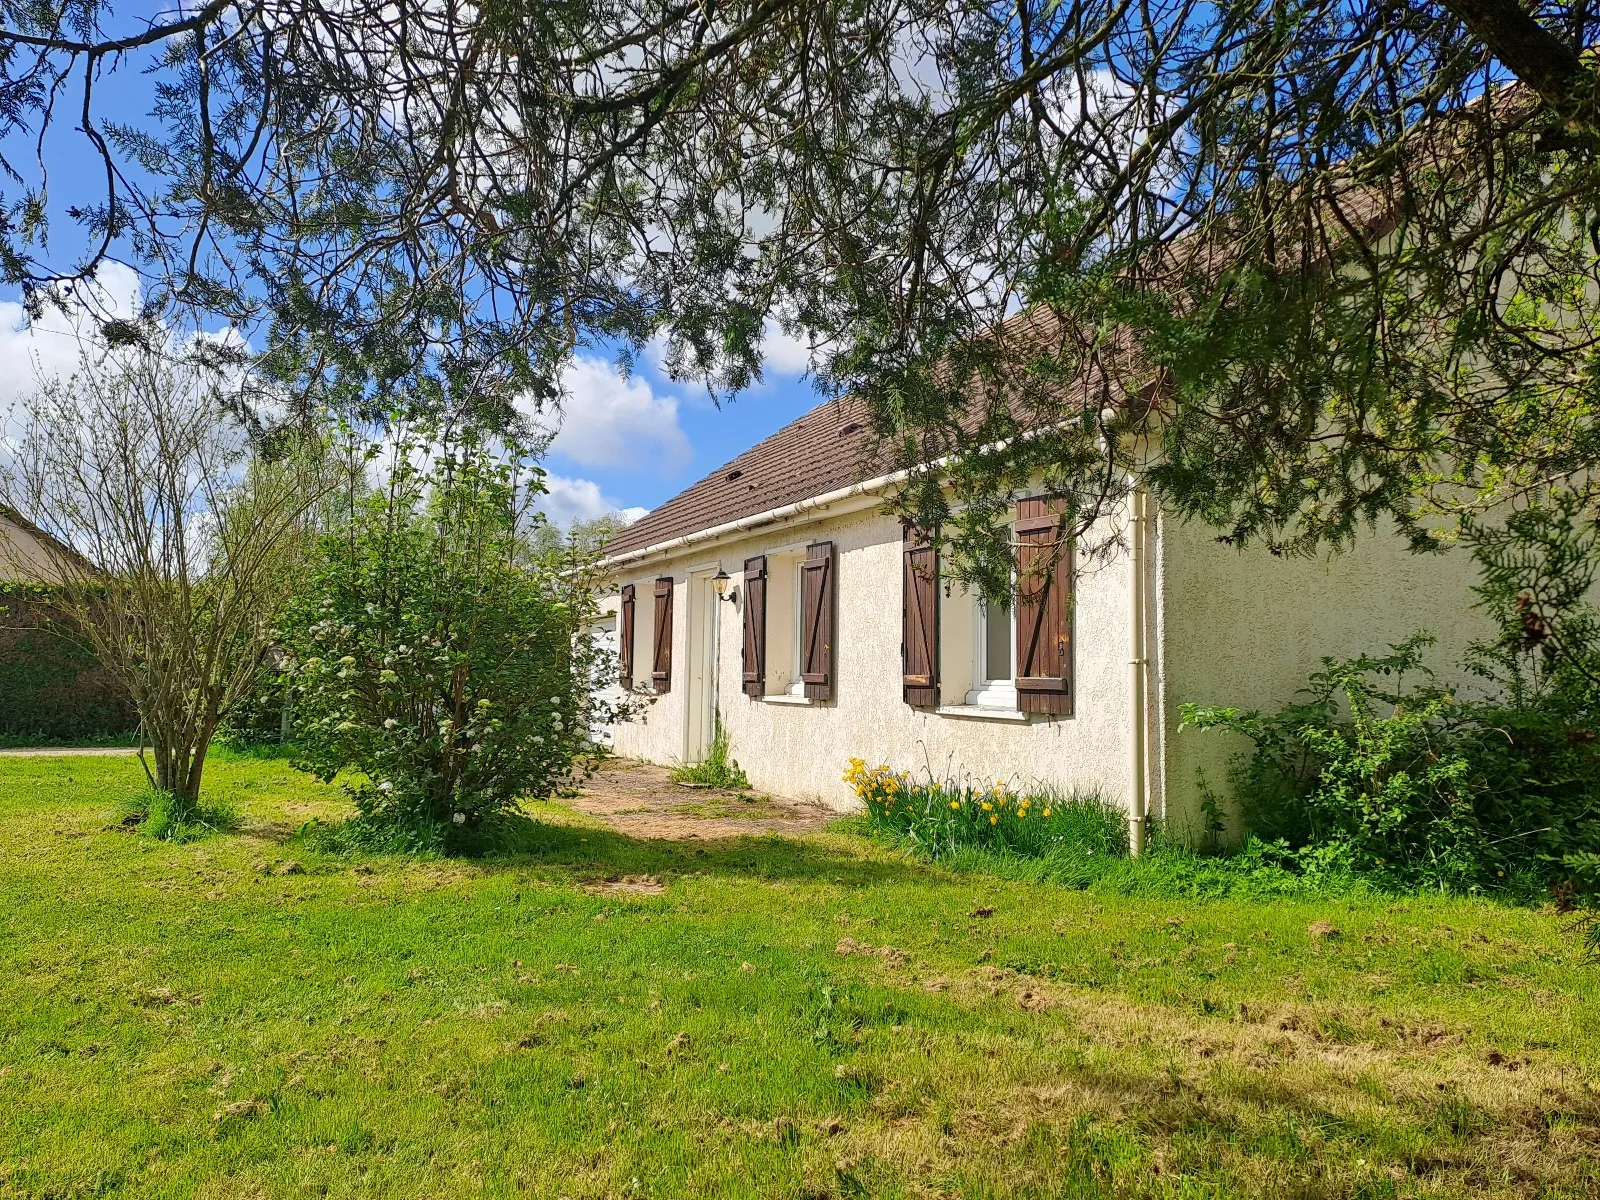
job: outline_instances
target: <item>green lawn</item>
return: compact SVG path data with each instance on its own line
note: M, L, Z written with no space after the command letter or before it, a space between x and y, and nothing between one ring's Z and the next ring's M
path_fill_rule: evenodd
M496 863L322 858L292 839L304 820L343 812L338 796L275 762L219 756L209 786L240 809L244 831L177 846L108 827L114 807L142 784L130 758L0 759L0 1195L818 1196L1595 1196L1600 1190L1600 967L1584 966L1560 916L1475 902L1176 901L1082 892L928 869L849 833L703 846L634 842L551 808L542 852ZM661 895L591 894L585 883L647 873L666 882Z

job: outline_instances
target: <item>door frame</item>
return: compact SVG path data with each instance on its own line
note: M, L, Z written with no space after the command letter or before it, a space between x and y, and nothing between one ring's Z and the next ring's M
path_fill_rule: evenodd
M702 760L712 741L718 701L718 663L720 640L720 600L711 582L721 564L713 562L690 568L687 574L686 601L686 689L683 728L683 762L693 763Z

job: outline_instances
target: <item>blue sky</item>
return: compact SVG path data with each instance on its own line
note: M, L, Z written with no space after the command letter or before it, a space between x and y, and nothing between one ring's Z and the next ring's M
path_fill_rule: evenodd
M671 382L652 353L640 354L634 374L625 380L602 351L581 352L565 372L567 400L561 426L545 465L551 473L550 511L555 518L594 515L596 509L650 509L814 406L820 397L802 376L805 365L805 349L773 330L766 342L767 357L764 382L716 408L703 387Z
M634 517L666 500L815 405L820 397L802 376L806 362L803 348L776 334L767 341L766 381L717 408L702 386L671 381L650 352L638 356L633 374L625 379L605 350L581 350L564 372L566 399L555 439L543 464L549 473L550 492L544 507L562 525L617 510ZM71 322L51 311L36 327L27 325L18 292L0 293L0 416L39 375L70 371L77 362L78 342ZM133 269L114 263L100 273L104 304L121 313L133 312L139 284Z
M819 402L811 385L803 380L806 352L773 328L769 332L764 382L718 409L701 386L671 381L650 349L638 356L633 376L623 379L605 349L581 350L564 374L567 394L561 426L544 465L550 473L549 513L562 523L619 509L633 515L656 506ZM73 205L103 200L103 170L79 133L68 102L44 148L51 227L49 252L40 256L55 269L70 268L85 245L65 210ZM18 289L0 290L0 415L38 373L71 369L78 347L69 322L51 315L38 330L26 327ZM103 77L97 85L97 102L119 117L149 111L152 77L131 63ZM133 270L114 264L100 276L108 303L131 312L139 286ZM12 137L0 142L0 148L29 183L37 182L38 168L31 140ZM20 189L11 180L4 199L16 199Z

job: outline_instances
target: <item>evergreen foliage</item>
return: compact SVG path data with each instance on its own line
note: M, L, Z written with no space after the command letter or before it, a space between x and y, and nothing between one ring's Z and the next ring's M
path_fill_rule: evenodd
M1028 480L1068 497L1081 533L1123 498L1131 469L1142 468L1169 508L1289 553L1348 541L1368 520L1389 513L1424 547L1445 517L1566 486L1593 498L1600 434L1594 353L1600 328L1600 96L1592 53L1600 16L1586 0L1356 3L876 0L850 5L743 0L713 5L481 3L397 8L383 0L228 0L149 17L93 0L9 4L0 42L0 139L20 147L60 129L105 169L106 191L72 207L87 253L52 225L43 161L13 154L0 241L0 280L23 288L32 312L82 295L91 272L115 253L139 264L149 283L143 312L101 322L112 343L151 342L172 322L224 321L243 336L211 348L271 379L247 407L259 418L382 414L399 394L415 408L508 429L561 400L561 371L575 345L664 346L668 369L731 393L755 381L773 326L811 343L823 388L860 393L871 413L873 463L913 467L959 453L947 480L919 474L897 502L948 550L946 574L1005 591L1012 554L994 519ZM105 75L154 71L154 113L105 112Z

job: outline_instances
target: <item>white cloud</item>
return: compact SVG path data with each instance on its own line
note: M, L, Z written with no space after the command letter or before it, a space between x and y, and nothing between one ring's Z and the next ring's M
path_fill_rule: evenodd
M766 370L789 375L803 375L810 367L811 347L807 342L784 332L778 321L768 316L763 327L762 354Z
M103 349L97 335L100 322L109 317L130 318L137 313L141 286L136 271L120 263L108 261L100 266L91 294L65 312L49 306L37 321L29 323L21 302L0 301L0 413L8 409L33 389L41 379L70 375L79 365L82 352Z
M623 508L603 494L598 484L592 481L549 474L545 480L547 494L541 497L536 505L557 527L568 528L576 521L587 521L609 514L616 514L629 524L649 511L641 507Z
M683 471L694 455L678 418L679 398L655 391L647 381L638 376L623 378L612 363L582 355L575 357L563 374L564 401L560 415L540 414L535 418L544 428L557 430L549 449L585 467L643 468L665 477Z

